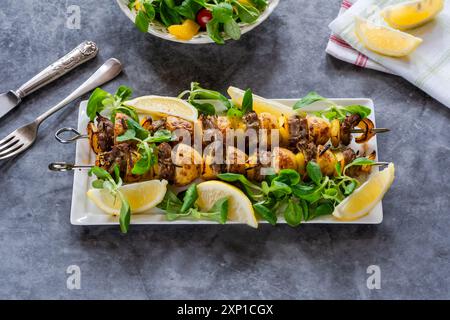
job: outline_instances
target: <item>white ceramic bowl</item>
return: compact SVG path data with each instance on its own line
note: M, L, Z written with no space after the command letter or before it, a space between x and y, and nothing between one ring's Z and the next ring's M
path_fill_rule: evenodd
M214 41L210 38L206 32L201 32L195 36L190 40L182 40L178 39L169 33L166 27L160 23L155 21L156 22L151 23L148 32L153 35L163 39L175 42L191 44L197 44L214 43ZM241 24L241 33L244 34L252 30L265 21L278 5L280 0L268 0L269 4L265 11L262 14L254 23L250 24ZM126 0L116 0L124 14L134 23L136 16L136 14L127 7L128 1ZM229 40L229 37L224 39Z

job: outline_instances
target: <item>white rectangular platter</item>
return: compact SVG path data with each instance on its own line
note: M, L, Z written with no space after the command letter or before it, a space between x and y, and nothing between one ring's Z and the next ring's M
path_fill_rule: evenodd
M118 218L104 213L99 209L87 198L86 194L90 187L93 178L89 178L87 170L77 170L74 174L74 179L71 212L71 223L75 225L118 225ZM378 224L382 222L383 216L382 204L380 201L369 214L358 220L350 222L342 222L335 219L331 216L321 217L308 222L310 224ZM158 209L154 209L153 211L132 216L132 224L208 224L214 224L214 222L204 221L185 221L181 220L170 222L166 220L163 213ZM91 149L88 140L77 140L76 149L75 165L91 165L95 163L95 155ZM359 98L354 99L329 99L338 105L344 106L357 104L369 107L372 111L369 117L375 124L375 113L373 101L371 99ZM85 134L88 122L88 118L86 112L87 101L83 101L80 105L78 120L78 131ZM325 109L328 105L318 102L304 109L311 112ZM377 146L377 141L376 136L368 142L366 147L369 153L374 150L378 153ZM274 100L292 107L299 99L274 99ZM352 142L351 147L355 150L362 150L360 145ZM285 223L284 219L280 216L279 223ZM379 169L374 168L374 173Z

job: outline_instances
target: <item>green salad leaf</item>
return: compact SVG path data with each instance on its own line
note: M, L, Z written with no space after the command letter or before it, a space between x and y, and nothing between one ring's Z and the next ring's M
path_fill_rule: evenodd
M119 219L120 227L122 233L128 233L131 217L131 209L129 204L127 200L124 196L119 189L122 185L122 180L120 176L119 167L116 165L113 167L114 179L109 172L99 167L95 166L91 168L88 174L90 176L95 175L97 178L97 180L93 181L92 186L98 189L105 189L109 192L114 196L119 198L121 202L121 206Z
M196 204L198 198L197 185L192 183L191 185L184 194L183 201L180 200L177 195L170 190L167 191L164 200L157 207L166 211L166 218L170 221L174 221L179 219L192 220L210 220L222 224L226 224L228 217L228 198L224 197L216 201L212 208L206 212L201 211Z
M114 122L115 120L115 115L118 113L123 113L127 115L134 120L138 122L139 120L136 110L132 106L127 106L125 102L131 97L132 93L132 89L128 87L124 86L120 86L114 95L107 92L100 88L96 88L91 95L88 102L87 109L87 114L90 120L93 121L97 115L107 110L110 114L111 121Z

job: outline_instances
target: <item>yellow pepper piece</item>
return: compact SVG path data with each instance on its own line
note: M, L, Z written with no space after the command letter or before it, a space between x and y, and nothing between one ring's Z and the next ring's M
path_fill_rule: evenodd
M183 40L189 40L193 38L198 32L200 28L200 27L197 23L192 20L187 19L182 23L184 24L178 25L173 25L168 27L168 29L169 33L173 35L177 38Z
M238 0L239 2L245 5L250 5L251 6L254 4L249 0Z

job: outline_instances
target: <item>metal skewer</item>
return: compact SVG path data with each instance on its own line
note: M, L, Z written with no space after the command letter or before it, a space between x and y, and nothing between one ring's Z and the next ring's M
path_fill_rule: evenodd
M48 168L52 171L63 172L75 170L83 170L90 169L94 166L92 165L79 165L71 164L63 162L57 162L49 164Z
M73 128L69 127L65 127L60 129L55 133L55 137L57 141L63 144L67 144L75 142L80 139L87 139L89 135L85 134L82 134L77 130ZM390 131L390 129L384 128L374 128L370 130L370 131L374 133L385 133ZM353 129L352 128L351 133L360 134L366 133L366 130L360 129ZM62 136L67 133L73 133L73 136L65 138Z
M76 170L86 170L90 169L94 167L94 165L80 165L72 164L64 162L53 162L55 163L50 163L48 167L50 169L48 170L59 172L64 172ZM371 166L385 166L389 165L389 162L378 162L371 164ZM251 169L253 168L248 168Z
M391 131L389 130L391 129L383 128L372 128L374 129L370 129L369 132L376 133L383 133ZM366 130L360 129L353 129L352 128L351 133L362 133L360 134L366 133Z

